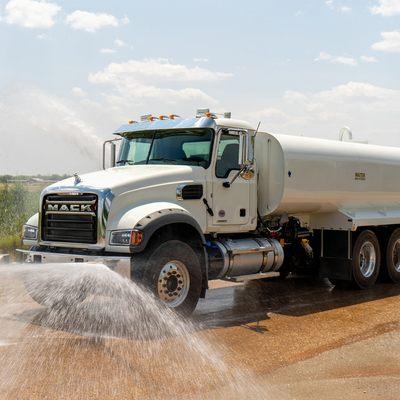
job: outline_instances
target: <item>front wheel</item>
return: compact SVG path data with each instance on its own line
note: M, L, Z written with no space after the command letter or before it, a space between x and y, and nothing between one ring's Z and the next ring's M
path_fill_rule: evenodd
M202 280L200 260L194 249L184 242L179 240L169 240L157 245L153 246L144 253L132 258L132 276L140 281L159 299L161 303L182 315L190 315L194 310L200 297L202 286Z

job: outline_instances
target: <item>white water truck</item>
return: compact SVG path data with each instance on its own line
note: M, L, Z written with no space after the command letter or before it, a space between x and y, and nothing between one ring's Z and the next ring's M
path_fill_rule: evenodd
M23 230L23 242L31 248L24 251L27 262L43 263L56 262L102 262L120 273L127 264L130 277L148 287L161 302L183 314L191 314L200 297L204 297L210 280L246 281L306 272L328 278L335 284L350 282L362 289L372 287L380 275L395 283L400 282L400 149L366 144L271 134L258 131L247 122L231 119L228 112L222 117L201 109L196 118L182 119L175 115L155 117L148 116L139 122L131 121L115 131L117 138L110 141L112 167L101 171L73 177L51 185L42 192L38 213L29 219ZM115 141L121 141L118 158L115 153Z

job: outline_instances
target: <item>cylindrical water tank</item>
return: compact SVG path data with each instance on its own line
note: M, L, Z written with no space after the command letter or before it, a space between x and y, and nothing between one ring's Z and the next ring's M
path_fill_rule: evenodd
M309 215L322 212L329 212L337 210L384 209L400 208L400 148L294 136L284 135L275 135L259 132L255 138L255 153L259 172L258 181L258 201L259 211L262 216L278 215L284 213L295 215Z

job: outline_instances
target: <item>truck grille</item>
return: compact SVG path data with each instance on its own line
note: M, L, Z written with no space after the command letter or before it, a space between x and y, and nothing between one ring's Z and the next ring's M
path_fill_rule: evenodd
M44 197L42 208L42 213L41 236L43 241L58 242L64 242L93 244L97 243L97 208L98 199L96 194L65 195L51 194Z

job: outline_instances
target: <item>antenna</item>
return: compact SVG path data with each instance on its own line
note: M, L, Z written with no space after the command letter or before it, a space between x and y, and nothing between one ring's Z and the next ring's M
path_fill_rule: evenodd
M255 131L254 137L256 137L257 134L259 130L261 123L261 121L259 121L257 127Z

